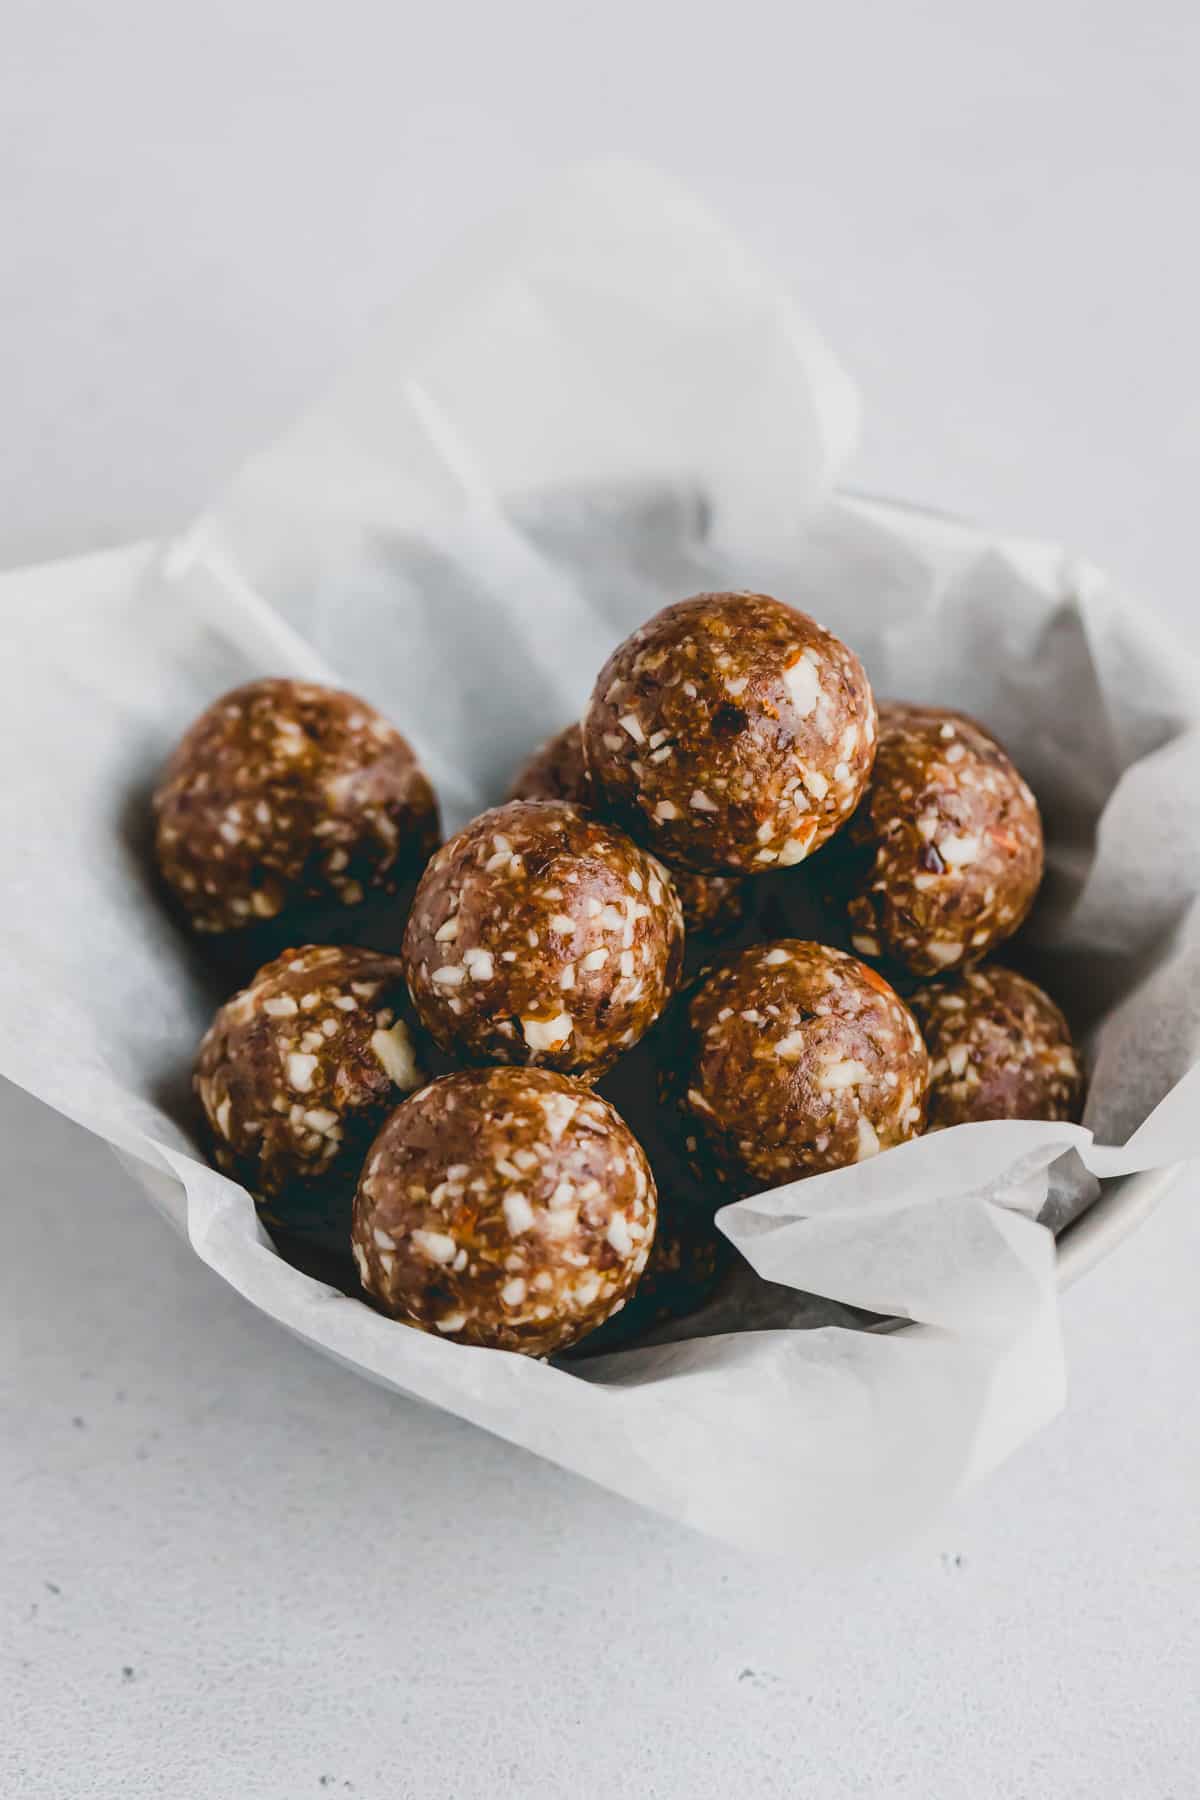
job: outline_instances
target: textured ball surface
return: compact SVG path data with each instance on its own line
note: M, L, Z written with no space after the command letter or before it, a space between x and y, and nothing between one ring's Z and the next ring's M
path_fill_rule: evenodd
M584 758L608 813L672 865L707 873L758 873L799 863L822 845L852 813L865 788L875 754L876 710L865 671L853 652L808 616L763 594L703 594L666 608L617 648L599 675L583 724Z
M892 961L925 977L976 963L1021 925L1032 904L1043 874L1043 835L1037 801L1002 747L972 719L946 709L889 704L880 708L879 748L869 790L847 833L860 858L857 891L849 903L852 946L860 955Z
M579 1082L546 1070L501 1067L451 1074L411 1095L389 1118L368 1154L354 1209L353 1249L364 1287L386 1310L407 1323L464 1343L545 1355L574 1343L620 1308L647 1264L656 1226L656 1194L648 1163L636 1140L612 1107Z
M684 932L677 894L665 869L621 832L562 802L510 802L476 818L432 858L417 890L403 945L410 990L422 1021L440 1047L469 1060L541 1065L592 1077L611 1065L656 1020L678 982Z
M156 857L164 879L198 932L231 932L280 915L306 901L331 900L355 907L371 889L392 894L417 874L439 839L438 810L432 789L404 736L376 711L352 694L297 680L278 679L253 682L226 694L195 721L169 760L153 799Z
M688 1004L686 1030L690 1057L682 1109L692 1124L694 1152L709 1161L717 1178L748 1192L862 1160L918 1134L924 1122L929 1057L912 1014L881 976L853 957L810 941L788 939L750 947L720 964L699 983Z
M509 799L560 799L587 807L594 803L594 792L584 763L581 726L577 723L567 727L548 740L523 764L513 781ZM732 876L704 875L673 867L670 872L682 906L685 928L688 933L717 935L733 929L743 918L746 906L746 883Z
M1077 1120L1083 1099L1083 1073L1066 1020L1058 1007L1041 988L1016 972L990 964L951 980L926 986L913 995L910 1002L922 1028L931 1061L929 1130L977 1120L1002 1119Z
M400 959L353 948L309 946L286 954L260 970L249 985L219 1009L198 1053L193 1082L210 1132L214 1162L252 1191L267 1226L347 1254L351 1201L364 1154L391 1107L424 1079L402 1011L408 1002Z
M678 1191L670 1192L658 1187L658 1224L646 1268L623 1306L585 1340L582 1349L588 1355L598 1355L633 1347L642 1339L668 1322L688 1317L709 1301L732 1263L735 1252L713 1223L711 1206L696 1204L695 1199Z

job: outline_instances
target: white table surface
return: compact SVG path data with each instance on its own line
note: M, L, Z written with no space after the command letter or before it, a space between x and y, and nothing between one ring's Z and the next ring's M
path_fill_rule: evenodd
M1186 1800L1198 1792L1200 1184L1186 1179L1147 1227L1063 1302L1073 1390L1068 1413L909 1552L866 1569L815 1577L735 1557L445 1417L381 1394L268 1327L186 1251L98 1146L12 1090L0 1091L6 1242L0 1272L0 1791L13 1800L320 1800L540 1800L559 1795L691 1800L724 1795L933 1800ZM214 0L184 9L144 0L9 0L0 65L0 567L168 529L193 513L229 467L298 409L404 282L467 225L577 154L620 147L654 158L688 179L785 272L863 384L868 409L854 483L1067 541L1184 625L1193 619L1199 269L1194 232L1196 13L1188 4L1013 0L1005 7L744 4L730 9L552 0L423 9L366 0Z

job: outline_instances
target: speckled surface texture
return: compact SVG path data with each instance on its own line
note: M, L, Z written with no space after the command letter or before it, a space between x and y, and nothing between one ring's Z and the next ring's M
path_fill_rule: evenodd
M690 1062L680 1103L689 1131L699 1134L698 1165L704 1168L708 1151L718 1180L732 1180L735 1191L750 1192L866 1159L919 1134L924 1121L929 1060L914 1017L882 977L855 957L814 942L788 938L743 949L700 978L687 1003L684 1042Z
M868 792L846 831L851 859L862 858L861 884L848 905L852 945L859 955L887 960L922 976L935 976L977 961L1016 930L1029 912L1044 871L1043 831L1035 797L1002 746L970 718L945 708L887 702L880 706L879 749Z
M347 907L361 904L369 887L392 893L419 872L440 838L435 794L406 739L389 721L352 693L293 680L258 680L223 695L189 727L164 770L154 797L157 857L163 877L198 931L221 932L302 910L305 901L329 897Z
M655 1022L675 989L682 966L684 932L679 899L664 868L617 829L566 802L513 801L473 819L432 858L420 882L406 928L403 951L410 992L424 1026L441 1047L468 1062L535 1063L591 1079L609 1067Z
M705 873L753 873L796 865L824 844L853 811L863 792L875 754L876 712L870 684L856 654L808 615L763 593L700 593L661 609L614 650L598 675L582 724L585 765L608 813L668 861Z
M656 1189L644 1151L611 1105L577 1080L546 1070L500 1067L452 1073L416 1092L392 1113L367 1155L354 1207L353 1252L365 1289L388 1311L406 1323L465 1344L545 1356L572 1344L620 1310L647 1264L656 1224Z

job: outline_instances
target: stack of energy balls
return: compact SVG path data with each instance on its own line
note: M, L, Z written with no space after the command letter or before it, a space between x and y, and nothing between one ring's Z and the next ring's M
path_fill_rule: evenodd
M266 923L288 940L218 1012L200 1047L194 1079L216 1165L246 1185L283 1251L351 1250L366 1297L397 1320L460 1343L547 1356L580 1343L614 1349L704 1301L730 1255L711 1220L723 1200L869 1158L926 1130L985 1118L1074 1118L1082 1097L1081 1071L1062 1013L1033 982L985 960L1027 917L1044 870L1037 802L1003 749L972 719L938 707L877 703L858 657L806 614L766 595L721 592L670 605L619 646L600 673L584 716L531 756L506 800L441 845L435 796L404 736L361 699L307 682L262 680L220 698L183 738L154 796L158 866L175 905L195 931L251 945ZM800 882L829 899L832 943L763 932L755 891L798 892ZM363 920L390 949L361 948Z

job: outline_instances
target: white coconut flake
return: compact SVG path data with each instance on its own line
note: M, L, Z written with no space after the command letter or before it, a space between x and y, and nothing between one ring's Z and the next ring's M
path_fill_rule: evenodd
M570 1095L560 1094L539 1095L539 1102L546 1117L549 1134L553 1143L558 1144L574 1116L579 1102Z
M820 695L820 680L814 664L802 654L783 674L783 681L788 690L793 706L799 716L806 717L815 709Z
M418 1228L411 1232L411 1242L417 1250L431 1261L441 1264L451 1263L456 1253L457 1247L455 1240L449 1234Z
M306 1092L311 1088L313 1075L317 1066L317 1057L311 1054L299 1052L292 1052L288 1055L286 1066L289 1085L298 1092Z
M857 1146L856 1161L863 1161L879 1153L882 1147L877 1133L871 1121L864 1115L860 1114L857 1123Z
M942 859L948 866L955 867L965 866L976 860L980 846L978 836L953 834L944 837L937 843L937 850Z
M370 1047L384 1070L396 1086L406 1090L414 1087L422 1080L422 1072L417 1062L412 1041L404 1021L398 1021L388 1030L377 1030L371 1036Z
M516 1189L509 1189L502 1198L502 1209L507 1227L511 1235L519 1236L533 1225L534 1217L532 1206L524 1193Z
M793 866L807 858L810 840L803 840L796 838L788 838L779 853L778 860L780 866Z
M535 1051L552 1051L562 1048L570 1038L573 1028L573 1020L569 1014L563 1012L550 1019L522 1018L521 1023L523 1036L528 1046Z
M303 1115L304 1123L311 1129L323 1135L338 1125L338 1117L337 1113L327 1108L312 1108L305 1111Z
M870 1071L859 1059L846 1058L828 1063L821 1068L820 1085L827 1090L842 1089L857 1086L860 1082L870 1080Z
M633 1246L626 1217L623 1213L617 1212L612 1216L605 1234L607 1241L618 1254L624 1257L631 1253Z

